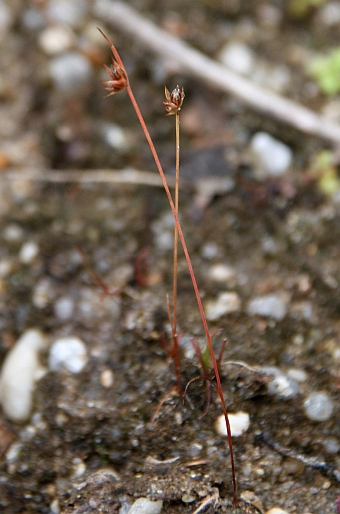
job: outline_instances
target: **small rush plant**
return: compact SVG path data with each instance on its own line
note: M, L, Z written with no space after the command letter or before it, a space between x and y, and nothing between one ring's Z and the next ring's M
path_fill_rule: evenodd
M174 362L176 377L176 391L178 395L185 396L186 389L182 391L181 381L179 339L177 327L177 279L178 257L178 243L181 243L192 283L201 319L206 340L207 350L212 364L216 388L219 396L226 425L231 467L234 506L238 506L238 500L234 458L230 425L219 372L219 367L221 355L216 359L208 326L194 271L179 218L179 170L180 148L179 116L185 95L183 89L178 86L171 92L165 87L165 101L163 102L167 115L174 115L176 122L176 165L175 198L173 199L161 164L153 142L131 87L128 74L117 50L111 41L102 30L98 29L110 46L112 53L112 62L110 67L104 65L109 77L104 83L105 88L108 92L107 98L126 89L148 143L163 184L174 219L173 283L172 309L167 298L168 313L171 326L172 342L171 354ZM211 379L208 372L207 355L203 356L198 349L197 343L193 343L202 368L202 378L210 385Z

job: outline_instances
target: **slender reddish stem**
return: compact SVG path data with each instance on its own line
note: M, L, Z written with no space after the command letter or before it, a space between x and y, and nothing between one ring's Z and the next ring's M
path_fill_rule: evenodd
M163 184L178 231L179 238L181 242L183 250L185 256L201 318L204 331L209 349L215 375L217 390L220 398L222 409L225 419L227 431L228 447L229 445L233 490L233 501L234 505L238 505L237 494L237 488L235 467L230 425L217 363L215 356L207 322L195 275L186 243L173 199L167 183L166 178L153 142L132 90L125 67L116 49L112 43L103 32L99 29L104 37L110 45L112 52L118 63L125 72L127 79L127 91L140 123L148 143Z

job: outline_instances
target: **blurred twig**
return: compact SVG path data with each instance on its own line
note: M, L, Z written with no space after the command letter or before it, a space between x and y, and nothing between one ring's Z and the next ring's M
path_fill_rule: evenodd
M163 56L174 60L182 72L192 75L211 85L236 96L252 108L270 115L290 125L303 132L320 137L338 145L340 144L340 126L331 122L299 104L267 90L232 72L222 65L212 60L174 36L159 28L126 4L118 1L97 0L95 4L95 13L103 23L108 23L111 27L128 34L153 51Z
M147 171L142 171L128 168L130 169L118 170L95 169L91 170L72 170L34 169L21 169L23 170L11 169L0 172L0 179L8 179L12 180L21 179L31 180L39 182L60 183L100 183L127 184L144 185L158 187L163 187L162 182L158 174ZM175 180L172 176L167 178L170 187L174 186Z

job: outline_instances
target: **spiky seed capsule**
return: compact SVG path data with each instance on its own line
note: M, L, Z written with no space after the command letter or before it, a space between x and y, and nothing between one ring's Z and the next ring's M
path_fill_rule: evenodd
M183 88L182 89L177 85L175 89L170 93L166 86L165 87L165 101L163 101L163 103L167 112L167 115L172 115L177 114L180 110L185 96Z
M114 58L112 58L112 63L110 67L104 65L105 68L111 80L102 82L106 86L105 90L109 91L108 97L113 95L125 89L127 85L127 78L124 70L122 69Z

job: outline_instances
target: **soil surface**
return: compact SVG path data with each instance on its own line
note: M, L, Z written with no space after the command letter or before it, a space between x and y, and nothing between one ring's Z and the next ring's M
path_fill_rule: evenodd
M215 423L222 410L213 384L210 403L192 339L205 351L204 333L185 259L179 254L178 301L182 389L193 379L184 398L173 393L177 378L166 348L170 347L167 294L171 296L173 221L162 188L134 184L54 183L9 177L6 168L37 169L48 175L52 169L73 170L133 167L142 170L155 169L142 133L125 93L104 100L102 62L109 62L109 52L91 30L98 24L87 2L79 2L85 10L72 27L76 50L90 60L92 70L86 85L67 92L60 90L48 70L52 58L41 43L41 34L56 21L43 2L14 2L9 8L11 17L3 37L0 119L1 146L0 209L0 361L28 328L37 327L47 335L49 345L40 357L47 373L36 383L32 416L21 426L0 415L0 511L6 513L126 513L137 498L163 501L162 513L198 512L255 513L278 507L291 514L336 514L340 475L339 349L340 209L338 190L326 195L310 169L325 144L250 111L242 104L190 79L178 77L137 44L103 27L120 49L165 169L171 175L174 165L174 119L163 116L163 82L184 85L186 96L181 120L184 187L181 193L181 220L205 308L227 291L239 300L232 312L214 317L208 322L217 355L227 338L220 371L228 412L248 412L251 424L244 434L233 439L240 506L232 507L232 482L227 438L216 433ZM285 2L208 1L182 2L135 1L129 4L215 59L224 43L242 38L253 48L255 68L287 66L289 77L282 92L314 109L326 109L334 100L323 97L304 72L298 57L332 45L340 28L321 22L322 8L309 10L302 20L294 18ZM292 168L278 178L259 172L249 150L250 137L258 130L265 130L293 149ZM49 351L58 337L77 336L86 344L87 364L80 373L49 369ZM334 408L328 419L316 421L308 418L304 404L311 392L324 392ZM273 295L284 309L283 314L256 315L250 308L252 299ZM297 386L292 394L269 393L273 375L263 368L274 367ZM197 168L206 181L203 190L194 174ZM214 186L216 177L228 180L228 187ZM102 282L114 290L114 294L103 295ZM32 258L24 254L31 243L36 250ZM265 11L268 19L266 33L263 18Z

